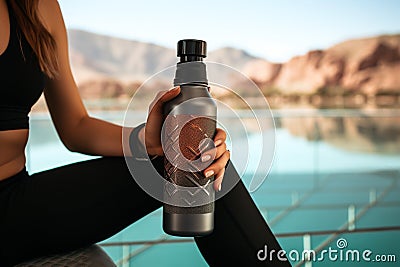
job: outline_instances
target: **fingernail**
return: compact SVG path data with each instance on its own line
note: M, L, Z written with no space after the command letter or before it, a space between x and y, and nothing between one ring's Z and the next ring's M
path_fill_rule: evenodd
M217 140L216 142L215 140L215 146L218 146L223 143L222 142L221 140Z
M205 175L207 179L208 178L212 176L213 174L214 176L214 171L212 170L208 171L207 171Z
M168 91L173 91L178 89L180 87L178 86L172 88Z
M203 155L201 159L203 163L204 162L211 160L209 159L211 159L211 155L204 155L204 157Z
M220 184L218 188L218 191L219 193L222 189L222 184Z

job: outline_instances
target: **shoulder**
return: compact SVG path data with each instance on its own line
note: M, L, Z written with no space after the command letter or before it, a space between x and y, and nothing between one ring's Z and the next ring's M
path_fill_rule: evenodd
M38 3L38 13L41 20L43 24L50 33L56 36L58 32L64 28L64 22L61 11L60 6L57 0L39 0Z

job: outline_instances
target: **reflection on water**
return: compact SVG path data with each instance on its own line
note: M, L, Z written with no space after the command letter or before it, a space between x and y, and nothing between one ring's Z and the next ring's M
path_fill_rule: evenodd
M400 112L385 112L369 113L357 111L332 111L309 110L305 111L273 110L276 128L274 154L268 154L274 157L272 168L272 173L311 173L359 171L365 171L387 169L400 169ZM232 158L236 165L247 173L257 172L261 163L262 174L266 174L269 162L260 159L264 150L274 150L273 144L264 145L260 135L260 126L264 125L267 131L273 131L273 124L269 117L258 116L259 120L254 119L252 113L247 111L238 112L240 120L224 113L219 114L219 120L228 133L228 147L232 152ZM32 114L30 138L27 151L28 157L28 169L32 171L38 171L93 157L67 151L59 140L48 115ZM124 117L124 111L113 113L95 113L97 117L121 124ZM131 126L136 125L145 120L146 114L137 113L132 118ZM256 110L255 115L261 115ZM272 135L267 136L269 140Z
M400 154L400 117L395 116L391 117L380 116L379 114L371 115L366 115L360 114L360 116L326 117L321 116L317 117L299 117L295 118L285 117L279 118L279 125L283 128L287 129L292 135L303 137L311 141L322 141L330 144L336 147L350 151L367 153L396 154Z

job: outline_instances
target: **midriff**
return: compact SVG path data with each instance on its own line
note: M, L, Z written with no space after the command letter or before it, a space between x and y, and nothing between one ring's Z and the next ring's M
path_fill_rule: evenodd
M26 160L25 155L25 149L28 139L29 132L28 129L24 129L20 130L0 131L0 180L3 180L16 174L24 168Z

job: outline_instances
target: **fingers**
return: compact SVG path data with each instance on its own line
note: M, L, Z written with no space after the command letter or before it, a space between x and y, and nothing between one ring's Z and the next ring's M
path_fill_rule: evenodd
M216 148L210 150L203 153L202 158L203 162L210 160L215 159L215 160L209 167L204 170L204 175L207 177L211 177L213 174L215 178L214 184L214 188L217 192L221 190L222 182L225 171L225 167L230 157L230 153L227 149L225 141L227 136L225 131L221 129L217 128L215 136L214 141Z
M160 135L162 127L163 122L163 118L162 109L164 103L172 99L177 96L180 92L180 87L175 87L168 91L165 90L158 93L152 102L149 107L149 112L146 124L145 131L145 140L146 146L148 153L152 153L155 155L163 155L163 151L161 145Z
M229 150L225 150L221 157L217 158L212 164L203 171L204 175L208 178L214 175L217 175L215 176L218 181L214 183L214 189L218 191L219 191L220 188L219 188L222 182L223 176L225 169L225 167L230 157L230 153Z
M227 136L225 131L219 128L218 129L217 127L216 132L214 139L215 145L218 146L226 141L226 138Z
M222 183L225 172L225 168L224 168L218 173L217 173L214 183L214 190L218 192L221 191L222 187Z
M215 148L208 150L203 153L201 158L202 162L206 162L212 160L217 159L223 155L223 154L226 150L226 143L223 143L221 144Z
M159 112L161 109L164 103L176 97L180 92L180 87L178 86L176 87L175 87L170 90L165 90L158 92L156 96L150 105L149 108L150 113L152 113L154 111Z

